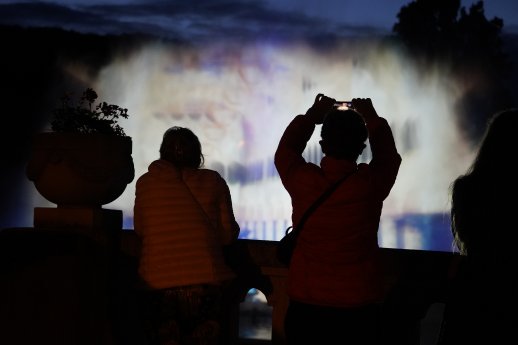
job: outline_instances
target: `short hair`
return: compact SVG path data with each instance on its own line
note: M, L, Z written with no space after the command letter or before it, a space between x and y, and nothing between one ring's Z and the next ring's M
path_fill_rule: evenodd
M350 109L345 110L333 109L326 116L323 122L321 130L321 143L323 152L328 156L334 157L340 159L345 159L356 160L366 146L365 143L368 137L368 133L365 122L360 114L354 110Z
M169 161L179 168L189 167L190 168L199 168L203 166L204 158L200 142L198 138L190 129L182 127L175 126L170 128L164 133L162 142L160 148L160 158Z

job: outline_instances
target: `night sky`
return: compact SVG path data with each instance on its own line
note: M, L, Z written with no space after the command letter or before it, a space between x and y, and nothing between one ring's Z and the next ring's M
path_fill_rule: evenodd
M59 27L83 32L107 34L133 33L137 32L179 38L205 38L209 35L211 39L233 35L255 35L261 32L266 35L299 36L329 33L348 35L354 34L369 35L389 32L397 19L397 15L401 7L410 2L403 0L356 0L350 1L332 0L323 2L310 0L246 0L150 1L146 0L106 1L93 0L45 1L11 1L1 0L0 5L0 23L42 27ZM486 18L500 17L504 20L505 30L518 32L518 2L511 0L491 0L484 3ZM467 8L476 1L464 1L460 3Z

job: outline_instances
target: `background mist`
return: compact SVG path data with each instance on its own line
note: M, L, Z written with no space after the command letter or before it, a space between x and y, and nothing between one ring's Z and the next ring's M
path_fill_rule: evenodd
M471 162L487 119L494 112L515 103L516 90L506 93L516 80L516 72L512 69L505 79L490 78L486 68L476 61L477 53L469 60L452 56L444 58L429 54L417 54L399 41L383 35L354 36L329 34L318 36L273 35L271 27L265 35L256 30L230 36L218 31L216 38L190 40L139 35L108 35L82 34L55 29L34 29L15 27L1 27L0 36L8 50L1 58L7 90L1 95L5 112L0 145L4 159L0 215L1 227L32 226L33 207L55 207L40 196L25 175L25 167L30 155L32 134L48 129L51 110L64 92L74 91L78 94L87 86L94 87L102 100L128 108L129 120L121 120L121 125L132 138L136 177L120 198L105 207L124 210L124 228L131 229L135 181L157 157L162 133L172 125L189 127L200 137L206 159L206 167L217 170L229 182L236 216L244 238L278 240L291 222L291 204L273 166L273 155L283 130L296 114L304 113L319 92L341 100L370 96L379 114L390 121L403 162L394 188L385 202L380 231L380 245L392 247L451 251L451 237L449 226L449 186L455 177L465 172ZM318 126L305 152L306 159L319 163L320 157ZM516 61L516 36L508 35L504 44L512 60ZM368 162L369 151L360 158Z

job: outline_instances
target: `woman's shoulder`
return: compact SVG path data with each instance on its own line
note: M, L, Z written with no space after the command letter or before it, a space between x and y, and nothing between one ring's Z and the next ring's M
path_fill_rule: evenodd
M226 183L224 179L218 171L210 169L204 168L199 168L188 172L188 178L198 180L199 182L222 183Z
M222 179L222 177L220 173L218 171L206 168L200 168L199 170L198 168L198 173L202 175L202 176L206 176L212 178L218 179Z

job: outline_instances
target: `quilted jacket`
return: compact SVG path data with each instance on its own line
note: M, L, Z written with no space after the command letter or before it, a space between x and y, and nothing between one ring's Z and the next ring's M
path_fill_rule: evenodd
M221 246L237 239L240 230L233 213L230 191L224 179L215 171L207 169L184 169L180 171L166 160L156 160L150 164L148 171L137 180L134 210L134 228L142 242L139 270L140 275L149 288L158 289L197 284L211 283L216 284L234 277L234 273L224 262ZM193 195L198 200L199 204L194 200Z

